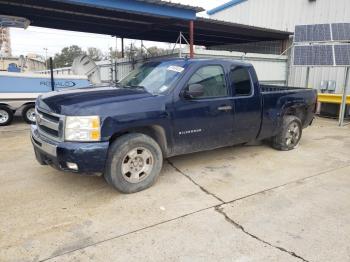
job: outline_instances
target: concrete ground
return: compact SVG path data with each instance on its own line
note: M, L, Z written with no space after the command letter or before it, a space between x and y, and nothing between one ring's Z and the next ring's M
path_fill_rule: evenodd
M101 177L86 177L57 171L49 167L39 165L35 160L29 138L28 127L18 121L10 127L0 127L0 261L200 261L350 261L350 127L339 128L334 120L317 119L312 127L305 130L300 146L295 150L288 152L278 152L267 145L233 147L172 158L165 164L159 180L151 189L133 195L123 195L110 188Z

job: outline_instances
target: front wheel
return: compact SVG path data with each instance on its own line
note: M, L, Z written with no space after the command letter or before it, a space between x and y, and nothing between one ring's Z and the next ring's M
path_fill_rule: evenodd
M158 144L151 137L141 134L134 133L125 135L113 142L110 148L104 176L106 181L120 192L127 193L133 193L141 191L148 188L153 185L158 177L162 167L163 159L162 152Z
M36 119L35 114L35 106L34 104L30 104L25 106L22 111L22 117L25 122L29 124L35 124Z
M296 148L300 141L302 134L302 124L299 118L295 116L285 116L283 120L282 126L280 132L277 136L273 138L272 142L272 146L276 149L284 151L288 151L293 149Z

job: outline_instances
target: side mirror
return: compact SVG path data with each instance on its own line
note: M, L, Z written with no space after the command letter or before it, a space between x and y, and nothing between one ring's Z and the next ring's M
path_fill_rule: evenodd
M200 84L190 84L188 87L188 91L187 89L184 93L184 97L189 99L203 96L204 92L204 87Z

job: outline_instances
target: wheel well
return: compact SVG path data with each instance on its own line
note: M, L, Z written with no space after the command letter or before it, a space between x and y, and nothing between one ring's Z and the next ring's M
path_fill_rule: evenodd
M15 114L16 110L14 109L9 105L4 103L0 103L0 106L5 107L12 111L13 114Z
M301 107L290 107L292 108L288 108L284 115L290 115L298 117L304 126L304 124L306 115L306 111L305 108Z
M22 113L23 111L27 106L31 106L35 107L35 102L26 102L28 103L23 103L25 104L21 105L20 109Z
M114 142L116 139L126 134L133 133L139 133L150 136L152 138L158 143L162 151L165 156L168 154L168 146L165 132L163 128L157 125L151 125L153 126L137 127L131 128L127 130L113 134L110 139L110 143Z
M29 102L25 103L21 106L23 107L28 105L32 105L35 106L35 102Z

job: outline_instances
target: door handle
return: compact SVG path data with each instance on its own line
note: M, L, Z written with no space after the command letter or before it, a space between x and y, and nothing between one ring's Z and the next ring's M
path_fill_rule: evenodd
M232 106L221 106L217 108L219 111L231 111L232 110Z

